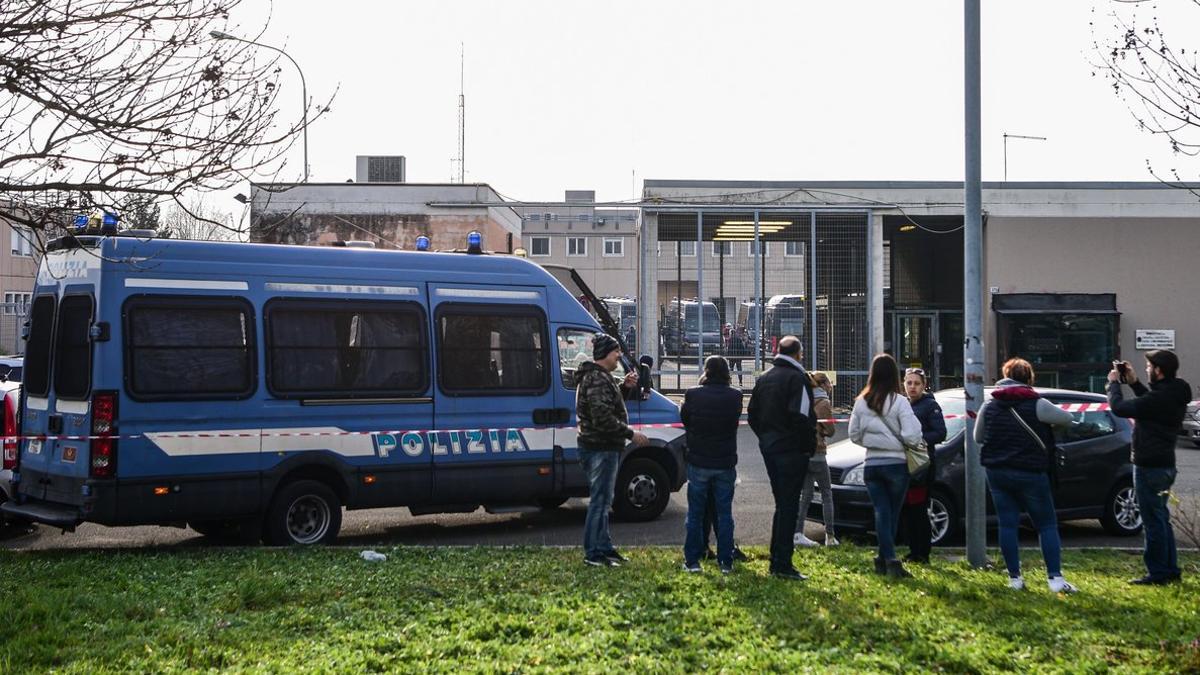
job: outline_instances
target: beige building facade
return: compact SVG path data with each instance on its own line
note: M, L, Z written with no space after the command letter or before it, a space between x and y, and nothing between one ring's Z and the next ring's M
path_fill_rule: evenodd
M28 228L0 219L0 240L6 244L0 251L0 354L19 354L24 352L24 343L21 337L22 323L31 298L38 264L38 240L36 234Z

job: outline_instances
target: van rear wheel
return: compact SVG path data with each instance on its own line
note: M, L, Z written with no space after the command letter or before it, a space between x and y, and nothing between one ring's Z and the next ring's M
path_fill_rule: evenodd
M665 509L670 497L669 479L666 470L656 461L646 458L635 458L625 462L619 470L615 491L613 509L615 515L624 521L640 522L652 520L658 517Z
M342 517L341 504L335 492L323 482L312 480L300 480L280 487L269 508L264 526L264 538L268 544L277 546L329 544L336 540Z

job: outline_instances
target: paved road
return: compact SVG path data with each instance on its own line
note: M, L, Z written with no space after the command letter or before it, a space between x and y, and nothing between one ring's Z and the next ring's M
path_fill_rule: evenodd
M575 546L580 542L587 501L572 499L562 509L502 514L483 513L412 516L403 508L346 512L339 543L350 546L415 545L546 545ZM114 548L160 546L203 546L212 544L190 529L159 527L110 528L87 523L71 534L42 526L27 534L9 532L0 537L0 548L25 549ZM773 505L766 473L752 433L747 428L740 433L739 483L735 499L735 517L738 543L761 545L768 543ZM674 494L663 516L650 523L613 523L613 535L618 546L651 545L683 545L686 498L682 492ZM1065 545L1077 547L1112 546L1140 546L1140 538L1109 537L1096 521L1076 521L1063 524L1061 530ZM1175 491L1181 495L1200 495L1200 450L1188 443L1181 443L1178 452L1180 475ZM824 537L821 525L809 522L807 532L811 538ZM1025 533L1031 542L1036 539L1032 533Z

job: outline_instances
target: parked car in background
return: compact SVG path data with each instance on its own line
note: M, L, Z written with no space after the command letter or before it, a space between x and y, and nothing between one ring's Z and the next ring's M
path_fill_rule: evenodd
M1180 437L1189 439L1194 446L1200 448L1200 400L1195 400L1188 404L1183 424L1179 433Z
M1099 519L1107 532L1115 535L1130 536L1140 532L1142 524L1133 489L1130 456L1131 427L1128 421L1105 410L1073 412L1077 423L1070 428L1056 430L1058 454L1055 502L1059 520ZM952 540L962 531L965 500L965 401L963 389L949 389L934 394L946 415L947 440L937 447L935 474L929 510L934 544ZM847 439L829 447L827 453L835 503L837 530L869 530L874 524L872 505L863 482L864 449ZM1076 391L1038 388L1039 394L1056 404L1105 403L1104 395ZM807 517L816 520L822 518L819 500L810 507ZM990 496L987 503L988 522L995 524ZM986 388L984 396L990 396L991 388Z
M0 381L20 383L22 381L24 356L0 356Z
M3 397L2 407L3 413L2 429L4 437L15 437L18 433L17 414L20 392L20 383L15 381L0 381L0 393ZM0 465L0 504L6 501L13 496L12 471L16 463L18 448L18 442L15 438L2 442L2 465ZM0 527L10 523L0 511ZM11 519L14 524L19 522L15 519ZM22 525L27 524L23 521L19 521Z

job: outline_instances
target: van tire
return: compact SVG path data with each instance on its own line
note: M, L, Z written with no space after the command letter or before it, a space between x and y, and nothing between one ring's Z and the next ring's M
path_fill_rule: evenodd
M315 480L299 480L281 486L276 493L268 510L263 529L264 539L267 544L275 546L330 544L336 540L342 519L342 507L337 495L327 484Z
M670 486L667 472L661 464L649 458L641 457L625 461L618 472L612 512L621 520L633 522L649 521L658 517L665 509L670 497Z

